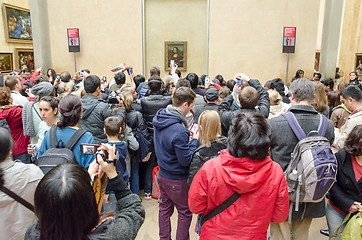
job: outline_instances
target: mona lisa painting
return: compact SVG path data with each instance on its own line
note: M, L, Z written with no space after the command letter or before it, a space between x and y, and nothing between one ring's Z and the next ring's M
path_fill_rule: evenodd
M166 41L165 44L165 70L167 71L172 70L170 66L172 62L178 66L178 70L182 71L186 71L187 69L187 42L185 41Z

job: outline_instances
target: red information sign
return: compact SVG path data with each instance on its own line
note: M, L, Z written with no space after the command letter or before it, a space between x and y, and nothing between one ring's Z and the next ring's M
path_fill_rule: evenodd
M284 30L284 37L295 37L296 27L285 27Z
M79 29L75 28L76 29L67 29L68 31L68 38L78 38L79 36Z

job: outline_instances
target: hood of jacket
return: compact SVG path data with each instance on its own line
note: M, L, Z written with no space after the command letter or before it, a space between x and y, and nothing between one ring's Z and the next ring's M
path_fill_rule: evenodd
M83 96L81 101L82 103L83 112L82 116L83 118L87 118L93 111L99 103L101 100L95 96L91 95L88 94L88 95Z
M185 119L181 119L181 116L175 115L165 109L160 109L156 114L153 120L153 126L159 131L172 125L178 123L185 124L186 120Z
M231 155L227 149L220 151L220 158L221 162L222 170L221 174L225 182L231 185L234 191L241 193L246 193L251 192L257 189L264 184L272 172L273 166L273 162L269 156L262 161L257 160L253 160L245 157L243 158L237 158Z

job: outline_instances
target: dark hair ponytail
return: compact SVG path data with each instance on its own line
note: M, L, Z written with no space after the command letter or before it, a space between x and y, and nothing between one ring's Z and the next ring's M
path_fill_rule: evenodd
M58 127L63 130L65 127L72 126L76 125L79 121L81 117L81 113L82 105L80 100L77 96L70 94L66 96L60 101L59 107L59 111L61 115L60 120L58 123Z
M0 152L0 162L3 162L8 156L13 146L13 141L11 135L7 129L0 127L0 147L1 145ZM3 169L0 168L0 186L3 186L4 182L4 173Z

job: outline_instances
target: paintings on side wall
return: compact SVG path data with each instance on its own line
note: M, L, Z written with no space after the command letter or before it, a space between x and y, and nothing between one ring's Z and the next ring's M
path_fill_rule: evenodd
M362 76L362 53L357 53L356 55L355 70L357 72L358 76Z
M0 72L3 73L7 73L13 71L13 58L12 53L0 53Z
M33 71L34 70L35 70L34 58L34 54L33 49L29 49L17 48L15 50L15 67L21 69L23 69L25 66Z
M3 6L3 13L4 17L5 29L6 40L9 42L32 43L32 28L31 24L30 11L27 9L19 7L4 3Z

